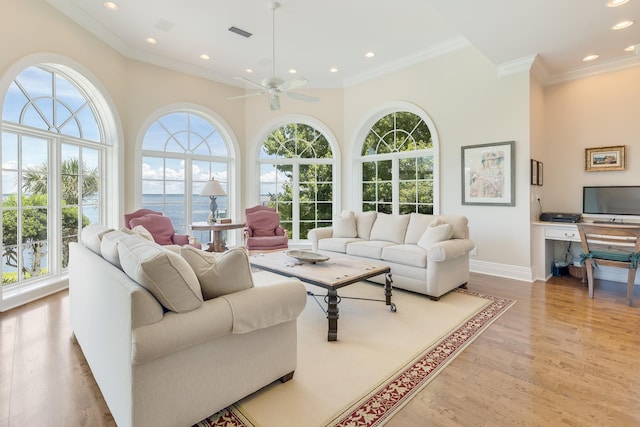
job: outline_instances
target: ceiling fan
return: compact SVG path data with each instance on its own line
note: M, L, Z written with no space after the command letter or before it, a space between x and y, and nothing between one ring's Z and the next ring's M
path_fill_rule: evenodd
M302 101L315 103L321 100L315 97L297 93L291 91L304 86L309 83L307 79L303 78L296 79L286 82L282 79L275 76L275 11L280 7L280 3L274 1L268 5L272 11L273 32L272 45L272 76L268 78L264 78L260 83L241 77L233 77L236 79L244 82L249 85L262 89L260 92L251 93L227 98L228 99L236 99L249 97L259 95L267 94L269 98L269 106L272 111L280 110L280 94L284 94L294 99Z

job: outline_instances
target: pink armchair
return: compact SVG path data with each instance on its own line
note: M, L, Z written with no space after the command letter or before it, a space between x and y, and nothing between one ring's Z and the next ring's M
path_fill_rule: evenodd
M170 218L163 215L163 213L143 208L131 213L124 215L125 225L129 230L139 225L143 226L153 237L155 242L161 245L179 245L181 246L189 244L189 235L175 233L175 230ZM190 244L195 247L201 248L201 244Z
M246 222L245 233L246 239L245 243L247 250L265 250L284 249L288 248L288 239L286 230L280 224L280 217L275 209L264 206L258 206L245 209L245 224Z

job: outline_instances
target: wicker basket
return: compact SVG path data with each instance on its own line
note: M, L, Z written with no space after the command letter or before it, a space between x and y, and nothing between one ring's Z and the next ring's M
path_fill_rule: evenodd
M572 277L583 280L583 282L586 278L586 268L585 266L581 266L569 265L569 273Z

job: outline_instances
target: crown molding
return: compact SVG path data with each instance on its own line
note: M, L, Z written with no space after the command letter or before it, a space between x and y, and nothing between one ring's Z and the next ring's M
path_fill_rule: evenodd
M408 67L446 54L457 50L465 48L471 45L468 40L462 37L456 37L445 42L416 54L398 60L364 73L343 80L343 88L350 87L385 75Z

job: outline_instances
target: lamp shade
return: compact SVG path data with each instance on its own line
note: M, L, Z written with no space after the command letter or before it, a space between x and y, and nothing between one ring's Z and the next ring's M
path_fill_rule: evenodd
M210 179L205 185L200 193L201 196L222 196L227 195L219 182L214 179Z

